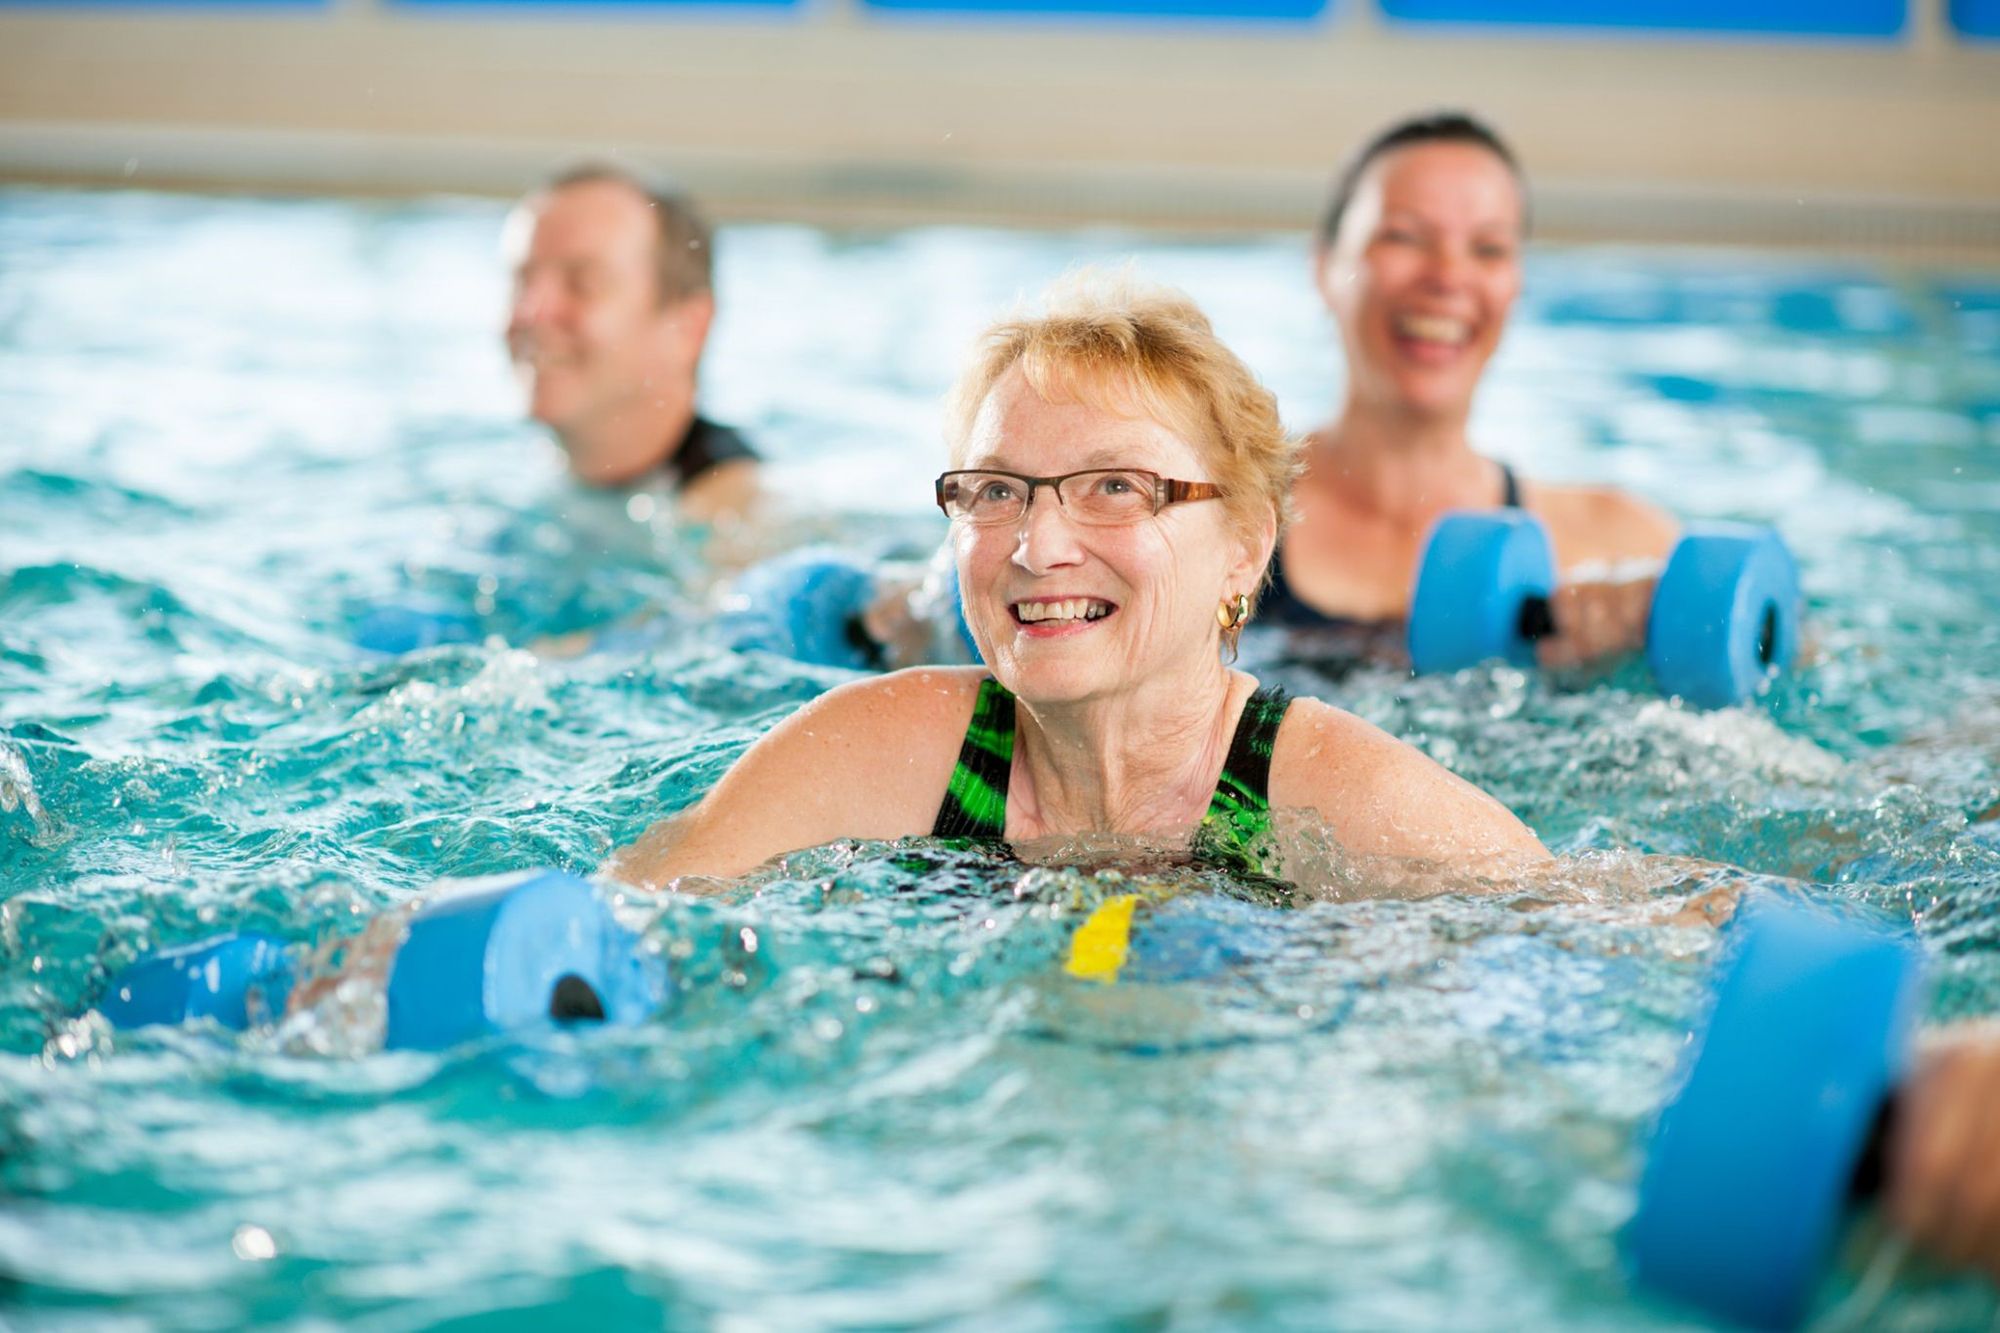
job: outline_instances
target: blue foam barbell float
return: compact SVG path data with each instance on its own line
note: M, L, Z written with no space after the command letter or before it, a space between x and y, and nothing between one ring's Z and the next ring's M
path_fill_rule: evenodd
M1702 707L1723 707L1753 696L1771 674L1788 666L1797 650L1800 595L1796 563L1774 531L1741 525L1710 525L1683 537L1673 550L1656 586L1647 626L1647 657L1660 690ZM1449 513L1438 520L1425 544L1411 605L1408 640L1412 668L1420 674L1451 671L1498 658L1520 667L1535 664L1535 642L1557 630L1549 603L1557 581L1552 549L1540 521L1519 511Z
M857 558L822 548L807 548L755 565L737 579L726 599L717 630L724 643L736 651L761 650L816 665L868 670L881 667L881 648L868 636L861 619L877 587L874 573Z
M823 548L806 548L756 565L737 579L727 598L717 627L724 644L737 651L761 650L816 665L878 671L890 665L886 649L868 633L863 617L885 584L876 567L852 555ZM908 595L911 613L931 630L923 661L954 664L981 661L978 649L965 617L955 566L946 547L933 557Z
M1680 1091L1660 1116L1647 1157L1635 1215L1622 1237L1630 1267L1643 1283L1738 1322L1762 1328L1791 1328L1804 1317L1849 1199L1859 1193L1857 1171L1879 1152L1879 1136L1905 1062L1921 986L1921 952L1912 941L1825 919L1803 909L1764 901L1746 909L1737 927L1741 943L1718 985L1713 1010L1689 1061Z
M295 961L290 943L274 936L244 932L162 950L134 962L117 975L97 1007L112 1025L122 1028L177 1024L203 1018L239 1030L281 1014L294 979Z
M469 882L427 903L414 915L388 975L386 1045L391 1048L440 1049L471 1039L544 1021L601 1021L625 1026L643 1021L663 1005L667 980L665 960L644 950L588 882L562 872L542 871ZM206 1018L235 1029L281 1014L299 963L292 946L270 935L234 934L144 957L114 978L98 1008L114 1026L128 1028Z
M1426 542L1411 603L1408 638L1412 667L1420 674L1453 671L1496 658L1524 668L1535 664L1535 641L1551 632L1549 601L1557 582L1551 544L1541 523L1519 510L1484 513L1450 513L1438 520Z
M426 905L411 921L408 936L394 958L387 985L387 1047L437 1050L476 1037L526 1026L545 1018L602 1021L621 1026L639 1023L658 1010L665 998L665 960L640 948L638 938L621 925L590 883L560 872L544 872L460 891Z
M1704 707L1723 707L1754 695L1771 673L1788 667L1797 650L1800 591L1796 562L1781 540L1769 529L1735 525L1715 525L1681 539L1674 549L1656 587L1648 620L1647 660L1661 691Z
M824 548L806 548L765 561L744 572L730 588L716 624L723 645L735 651L764 651L812 664L856 670L880 670L886 665L884 648L869 635L862 619L881 585L875 567L856 556ZM476 643L482 638L479 623L470 615L439 604L415 603L374 608L356 624L354 643L371 652L400 655L445 644ZM912 603L918 613L936 619L930 659L942 662L978 661L978 650L965 620L954 571L948 564L927 574ZM652 643L654 635L617 625L597 633L591 642L597 649L626 650Z

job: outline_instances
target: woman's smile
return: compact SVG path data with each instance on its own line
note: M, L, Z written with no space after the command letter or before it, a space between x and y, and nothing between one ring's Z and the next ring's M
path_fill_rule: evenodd
M1015 619L1025 631L1036 637L1052 637L1086 631L1115 613L1118 606L1106 600L1092 597L1046 597L1018 600L1011 607Z

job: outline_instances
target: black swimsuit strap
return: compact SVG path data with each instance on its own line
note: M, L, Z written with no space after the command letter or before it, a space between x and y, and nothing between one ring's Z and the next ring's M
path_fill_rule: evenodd
M674 476L676 489L684 490L701 476L722 464L740 459L756 460L759 456L736 430L696 416L687 433L666 462Z
M1259 686L1245 702L1211 802L1211 812L1225 813L1234 808L1268 809L1270 772L1276 737L1292 699L1283 688L1275 684Z
M1005 835L1007 802L1016 729L1016 698L991 677L982 680L955 767L932 828L932 837L1001 840ZM1207 853L1229 862L1242 845L1268 827L1270 770L1276 737L1292 700L1278 685L1259 686L1245 701L1203 823L1204 833L1200 843Z
M1517 477L1511 468L1502 461L1496 464L1500 469L1503 488L1501 507L1512 509L1523 507Z
M1260 686L1246 701L1195 844L1199 857L1239 870L1261 872L1263 868L1255 843L1270 829L1269 777L1276 738L1292 699L1277 685Z
M1002 839L1005 832L1007 797L1014 744L1016 717L1015 697L991 677L982 680L957 762L933 826L932 837Z

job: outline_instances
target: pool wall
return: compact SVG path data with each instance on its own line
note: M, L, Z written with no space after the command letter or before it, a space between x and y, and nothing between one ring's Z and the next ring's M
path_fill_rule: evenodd
M1431 104L1471 105L1492 117L1516 140L1538 184L1538 220L1548 237L1809 244L2000 256L2000 14L1989 0L1747 0L1733 4L1548 0L636 0L585 5L514 0L5 0L0 3L0 178L402 193L438 190L511 193L566 155L613 150L676 173L725 216L880 222L951 219L1296 227L1319 205L1334 158L1385 118Z

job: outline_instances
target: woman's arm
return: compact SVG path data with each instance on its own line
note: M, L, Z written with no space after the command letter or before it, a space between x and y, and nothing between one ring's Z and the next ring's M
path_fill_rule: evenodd
M2000 1025L1990 1021L1940 1032L1925 1043L1904 1090L1890 1149L1888 1208L1896 1224L1928 1251L1946 1260L1978 1269L2000 1282Z
M1551 859L1539 841L1504 805L1405 743L1350 714L1316 700L1298 699L1293 703L1275 745L1271 789L1273 806L1314 808L1324 819L1348 854L1421 859L1482 876L1538 867Z
M750 748L698 804L656 824L606 863L605 872L624 883L656 890L682 876L728 877L739 875L779 854L843 838L887 839L928 834L955 762L982 672L971 669L922 669L853 682L827 693L790 716Z

